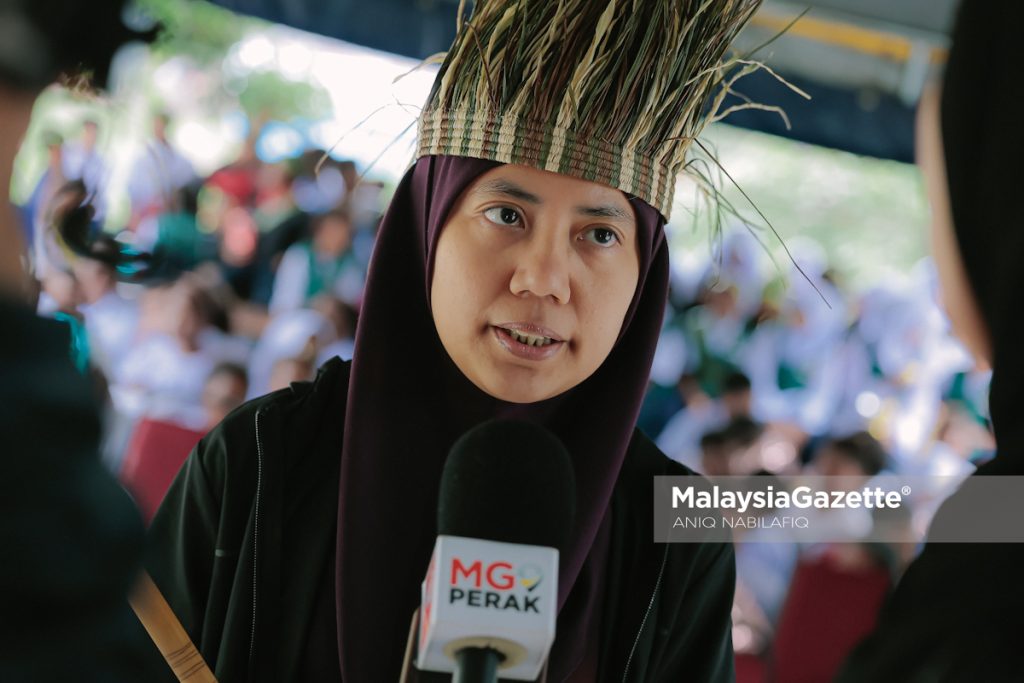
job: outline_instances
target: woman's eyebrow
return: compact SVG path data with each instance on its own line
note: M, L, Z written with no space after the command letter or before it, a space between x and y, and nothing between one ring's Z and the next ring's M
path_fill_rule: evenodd
M533 204L539 204L543 203L540 197L522 188L507 180L501 179L494 179L483 183L477 188L477 192L489 194L498 194L512 197Z
M633 223L633 217L627 212L617 206L609 205L591 207L581 206L575 208L576 213L590 217L621 219Z
M486 181L479 186L476 191L483 194L497 194L515 198L531 204L539 205L543 204L543 199L539 196L528 191L510 181L498 178ZM633 222L633 217L625 210L615 205L601 205L597 206L575 206L575 213L589 217L618 219Z

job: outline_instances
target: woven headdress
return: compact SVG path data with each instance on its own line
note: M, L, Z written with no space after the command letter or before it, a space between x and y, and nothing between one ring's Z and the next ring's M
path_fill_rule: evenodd
M472 17L461 23L420 118L417 157L438 154L474 157L533 167L610 185L644 200L669 218L676 177L686 166L686 152L722 99L707 104L725 78L724 54L738 32L759 6L762 0L477 0Z

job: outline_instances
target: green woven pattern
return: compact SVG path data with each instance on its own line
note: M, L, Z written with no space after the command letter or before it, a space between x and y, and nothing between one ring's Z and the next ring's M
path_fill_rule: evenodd
M643 199L667 216L672 203L675 173L663 164L656 165L650 157L595 138L581 138L572 130L560 128L541 130L531 128L514 117L488 118L484 112L457 112L435 111L420 117L418 155L452 155L488 159L505 163L529 166L612 186Z

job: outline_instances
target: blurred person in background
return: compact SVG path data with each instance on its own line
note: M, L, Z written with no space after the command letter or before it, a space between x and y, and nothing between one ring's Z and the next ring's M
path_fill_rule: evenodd
M948 324L937 305L921 291L890 292L882 306L875 306L875 315L871 316L871 308L858 327L858 336L865 341L863 348L871 369L868 382L862 382L860 388L871 392L882 399L880 413L891 452L904 472L924 472L928 467L928 444L937 426L945 386L950 384L956 374L970 370L975 362L963 346L948 334ZM872 322L873 334L868 324L871 317L881 318Z
M194 427L187 427L175 422L145 416L133 424L130 437L123 449L124 455L116 468L118 478L131 494L147 525L166 494L168 488L190 452L203 436L245 400L247 378L244 368L234 363L219 363L210 373L204 382L200 404L205 420L201 425L197 419Z
M228 282L238 297L248 300L259 283L260 270L263 265L260 258L261 225L257 221L257 206L263 186L265 164L257 155L256 144L267 119L265 114L250 118L248 133L237 156L229 163L214 171L203 183L203 206L200 211L203 224L216 233L218 241L217 260L224 280Z
M206 430L210 429L221 422L227 415L245 401L248 388L248 378L244 367L238 364L225 362L217 365L207 378L203 388L202 397L202 405L206 414Z
M832 280L831 271L824 251L816 242L803 238L791 240L789 246L795 262L786 279L787 284L777 315L757 325L744 348L737 355L740 366L751 379L754 395L753 415L764 421L792 424L810 436L827 435L839 400L841 387L837 379L841 367L836 361L839 343L848 325L844 294Z
M724 407L705 393L695 375L685 372L678 380L676 387L683 404L682 408L669 419L658 436L657 445L670 457L700 472L700 444L702 436L723 426L727 420Z
M701 472L709 476L750 475L762 467L759 458L759 443L765 432L764 426L745 415L740 415L729 420L721 429L708 432L701 437Z
M717 267L716 272L718 278L730 283L735 287L735 310L737 315L748 321L759 314L763 301L763 293L767 284L764 273L765 249L746 225L732 225L728 233L721 242L720 253L712 253L712 261Z
M373 181L363 178L356 186L353 191L346 196L345 205L349 210L351 219L355 228L355 236L353 242L353 249L359 263L365 270L370 262L380 220L386 204L387 196L383 183L379 181Z
M716 399L720 394L723 380L728 374L741 370L736 361L747 345L755 328L755 321L743 313L739 307L739 290L736 284L720 277L713 267L709 266L696 304L681 314L679 322L687 339L686 347L688 352L687 369L697 377L704 392Z
M292 189L295 202L300 210L308 214L322 214L344 204L348 190L341 166L342 162L330 157L324 149L308 149L300 156L296 163L297 169Z
M116 269L113 263L121 247L111 238L100 238L92 245L97 255L107 256L105 259L80 257L73 259L72 270L81 297L78 309L84 319L92 361L109 380L117 378L120 364L127 355L136 338L139 321L138 303L121 296L117 289Z
M309 216L296 206L292 192L292 185L294 181L295 163L280 162L263 166L258 177L258 191L253 216L259 230L259 240L253 265L252 286L249 299L256 304L267 305L271 296L275 271L285 250L296 242L309 236Z
M991 365L990 413L996 440L996 456L980 466L967 483L991 476L1024 475L1024 356L1020 348L1021 330L1020 297L1024 289L1024 234L1019 229L1018 203L1024 135L1018 112L1021 83L1015 61L1018 30L1024 23L1024 4L1010 0L964 0L959 10L941 89L925 91L918 110L917 153L932 210L931 239L943 300L955 333L975 357ZM1024 679L1024 660L1020 656L1020 618L1024 611L1024 585L1019 578L1024 561L1024 543L953 544L932 541L912 564L883 610L878 628L855 652L837 680L850 683L868 680L935 681L1018 681ZM957 495L946 500L933 520L929 538L939 538L946 526L974 519L978 526L1020 521L1020 517L1007 517L1007 501Z
M769 672L766 681L830 681L853 646L875 623L880 606L893 581L893 549L886 544L868 542L865 536L873 526L878 510L848 507L836 509L811 508L800 512L816 536L835 540L828 542L808 542L799 529L787 532L790 542L771 534L765 527L748 532L737 550L738 584L737 595L752 598L736 606L746 608L749 625L763 628L752 632L768 638L759 650ZM824 482L802 481L816 490L854 491L870 484L871 479L887 461L881 445L865 433L829 438L815 452L806 473L830 477ZM766 512L776 523L790 517L791 511ZM900 521L894 516L885 516L890 529ZM756 646L756 639L747 637Z
M292 381L307 379L311 371L304 370L302 364L286 363L296 359L313 357L309 364L315 363L320 351L327 348L337 340L336 327L328 317L315 310L302 308L286 311L272 318L253 348L248 367L249 382L248 397L254 398L286 386Z
M65 183L62 158L63 150L63 137L54 130L45 130L41 136L41 140L46 149L46 166L23 209L23 213L28 237L28 245L33 261L33 271L39 279L46 271L46 263L41 261L37 253L39 238L45 225L44 214L53 197Z
M145 218L162 213L171 207L176 192L195 180L197 176L191 164L171 143L168 136L168 128L172 122L167 112L158 112L152 119L153 137L133 164L128 187L131 206L130 227L135 228Z
M722 431L716 430L704 434L700 440L700 451L701 455L699 471L707 476L713 477L718 476L727 476L731 474L730 465L731 447Z
M83 181L75 180L64 184L50 200L44 211L42 222L44 232L40 234L36 252L36 265L45 264L45 275L39 278L40 294L37 305L37 312L66 324L71 332L74 364L84 373L91 363L91 352L82 315L78 309L82 296L80 285L73 271L74 258L60 234L58 227L66 214L88 201ZM96 224L90 223L87 228L92 229Z
M828 488L832 490L856 491L869 484L870 479L888 469L890 458L884 446L867 432L858 432L854 434L824 439L813 451L812 460L803 468L806 474L828 478ZM871 548L857 542L871 531L873 524L873 509L850 507L843 509L811 510L814 527L819 530L831 528L836 529L830 535L840 542L815 545L808 549L809 554L820 556L827 553L840 566L851 569L876 564L879 558L871 554ZM841 542L844 538L850 542Z
M357 305L361 297L364 275L352 252L352 226L346 211L335 209L314 218L311 239L293 245L285 252L277 271L269 307L271 315L302 307L319 295L336 296L350 305Z
M721 401L729 418L734 419L742 417L750 417L752 408L752 386L749 378L741 372L735 372L727 376L723 382L722 388Z
M217 249L216 237L199 227L199 198L201 190L201 181L195 180L175 190L162 210L141 219L135 231L133 246L138 250L152 253L156 262L169 273L191 270L202 262L215 258Z
M220 278L226 282L238 298L248 300L251 296L261 264L259 258L260 228L255 219L250 197L243 198L208 179L204 184L199 196L198 219L203 228L212 232L216 241L214 260L220 272Z
M201 399L204 383L219 362L245 363L248 355L247 345L218 329L212 323L216 313L211 298L194 276L187 274L170 284L154 288L147 292L143 306L143 339L129 350L121 363L121 368L112 391L120 411L135 418L143 416L175 423L190 429L200 429L206 426L206 416Z
M827 555L829 561L844 569L855 570L876 564L877 554L855 542L811 545L801 545L795 532L791 542L779 542L778 530L754 529L744 534L742 543L737 545L737 571L746 616L755 623L765 623L773 629L778 623L796 566L802 557L817 560ZM866 484L870 478L881 472L887 461L886 453L880 444L865 432L852 435L827 439L816 451L806 471L817 476L845 477L834 481L835 489L854 490ZM813 528L818 529L829 523L828 516L844 512L859 513L865 510L829 510L814 517ZM842 526L851 520L835 520L837 539L843 536ZM811 517L812 510L805 515Z
M117 464L116 471L119 479L135 500L146 524L150 522L182 464L196 444L208 431L244 402L247 388L247 377L243 367L233 363L218 363L205 379L199 406L204 420L196 419L193 426L184 426L178 422L145 416L133 423L129 439L123 448L124 456Z
M99 123L95 119L87 118L81 123L81 134L77 140L65 141L61 150L61 160L63 176L66 180L81 180L95 212L94 219L97 223L102 224L106 205L104 194L108 171L106 163L98 148L99 136Z
M658 446L668 455L679 462L700 471L700 440L703 435L722 428L732 419L750 416L751 387L749 379L741 372L732 372L722 382L720 398L714 400L702 390L695 376L688 374L681 376L677 386L685 406L669 420L657 439Z
M856 491L869 484L872 477L889 470L891 458L884 446L867 432L858 432L839 438L832 438L824 442L815 453L806 470L813 475L834 478L831 485L834 490ZM808 556L826 558L834 567L853 572L882 566L896 579L904 567L901 554L894 545L883 543L838 542L811 547L808 552ZM838 517L851 530L873 528L880 511L850 508L846 510L829 510L830 516ZM842 538L842 532L836 532L836 538Z
M317 367L333 357L337 356L343 360L351 360L354 350L354 342L356 334L357 314L354 308L340 299L332 296L319 296L311 302L310 307L325 317L333 325L334 335L334 340L323 346L318 353Z
M8 194L13 163L38 94L63 72L85 67L93 70L93 83L103 86L113 51L135 36L121 23L123 1L103 0L86 4L41 0L0 2L0 21L5 37L0 43L0 329L0 401L5 406L0 421L4 474L0 479L0 547L5 548L0 568L0 680L15 683L26 681L150 681L155 674L139 656L151 647L139 633L125 597L139 570L142 528L138 513L127 496L100 464L97 452L100 429L92 385L70 362L70 341L66 326L35 316L26 281L25 249Z
M888 457L882 445L867 432L859 432L848 436L830 440L824 443L815 454L809 469L819 476L836 477L852 477L857 483L850 490L854 489L861 485L860 479L874 476L887 467Z
M947 397L942 402L933 440L924 451L921 459L924 466L913 473L930 474L942 477L959 478L968 476L975 471L976 465L986 462L993 457L995 450L995 441L986 421L969 405L961 400Z
M314 378L315 370L315 349L309 345L300 356L283 358L275 362L270 375L269 388L272 392L287 388L296 382L309 382Z
M86 194L84 186L80 181L66 182L63 176L61 157L61 139L55 135L47 140L48 154L48 167L36 188L30 201L31 231L31 266L34 277L42 283L44 292L47 279L67 269L67 263L59 246L56 231L52 220L56 210L71 201L79 203L85 200ZM46 303L41 302L42 309L46 310Z

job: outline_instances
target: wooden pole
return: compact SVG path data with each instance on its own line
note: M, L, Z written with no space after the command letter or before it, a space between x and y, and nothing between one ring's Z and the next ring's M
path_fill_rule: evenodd
M216 683L216 679L148 573L143 571L129 597L129 602L132 608L179 681L191 683Z

